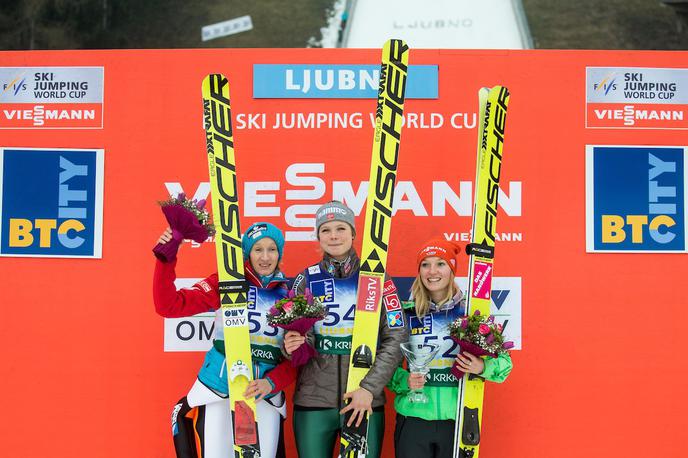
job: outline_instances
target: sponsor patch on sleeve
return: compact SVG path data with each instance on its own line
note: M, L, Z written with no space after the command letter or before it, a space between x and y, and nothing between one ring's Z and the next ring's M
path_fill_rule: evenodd
M211 286L204 280L203 280L199 282L198 285L204 292L211 292L212 290Z
M395 285L391 279L386 281L385 282L383 288L383 295L385 295L392 294L397 292Z
M400 328L404 327L404 313L400 310L395 311L389 311L386 313L387 319L387 324L390 329L396 328Z
M386 311L388 312L400 310L402 309L401 302L397 294L387 295L383 297L383 303L384 301Z

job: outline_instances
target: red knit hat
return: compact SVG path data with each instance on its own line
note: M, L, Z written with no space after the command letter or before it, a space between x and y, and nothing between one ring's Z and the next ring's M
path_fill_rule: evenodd
M428 257L439 257L446 261L454 274L458 262L458 255L460 254L461 250L460 246L454 242L448 241L442 238L434 238L424 243L417 255L417 265L419 270L423 260Z

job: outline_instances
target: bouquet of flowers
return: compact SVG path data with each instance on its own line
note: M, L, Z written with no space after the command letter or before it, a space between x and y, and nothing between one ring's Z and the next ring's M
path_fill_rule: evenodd
M184 193L180 193L177 197L172 197L168 200L159 202L162 208L163 213L172 231L173 240L163 244L158 243L153 249L154 255L164 262L168 262L174 260L179 247L184 239L190 239L200 243L206 240L209 236L214 234L215 230L210 218L208 211L204 208L206 201L202 199L198 201L187 199Z
M276 302L267 315L267 321L270 325L287 330L296 331L303 336L318 321L324 319L327 315L327 311L319 299L313 296L309 289L306 289L304 294L296 295L293 291L289 291L288 296ZM292 353L292 366L297 367L302 366L318 353L311 345L305 343Z
M476 356L484 356L497 357L499 353L504 353L514 346L513 342L509 341L504 341L502 325L495 323L493 315L486 316L481 314L478 310L472 315L458 318L450 324L449 329L451 338L458 344L461 352L465 351ZM458 367L455 362L451 370L452 374L459 378L463 377L464 373Z

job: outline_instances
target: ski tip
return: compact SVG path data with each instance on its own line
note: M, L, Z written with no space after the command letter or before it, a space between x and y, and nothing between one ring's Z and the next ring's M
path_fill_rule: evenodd
M224 74L220 73L212 73L206 75L203 79L203 85L208 86L212 84L219 86L225 86L228 82L228 78Z
M408 63L408 54L409 48L403 40L399 39L389 39L384 44L382 50L382 62L386 61L400 65L406 70Z
M404 40L395 38L391 38L387 40L386 40L383 46L395 44L396 45L408 48L408 46Z
M504 86L496 85L492 87L483 87L479 89L478 93L478 97L481 103L490 99L494 99L505 100L507 104L510 97L510 91Z

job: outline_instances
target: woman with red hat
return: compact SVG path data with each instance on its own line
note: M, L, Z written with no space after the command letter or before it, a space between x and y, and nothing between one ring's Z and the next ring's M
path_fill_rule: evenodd
M455 361L463 372L478 375L489 381L503 382L513 367L509 354L501 354L496 358L482 358L466 352L456 353L456 346L449 335L449 325L457 318L465 315L466 303L464 295L454 283L460 247L453 242L438 238L426 242L417 253L418 272L411 289L412 302L404 304L407 325L410 331L410 343L415 344L437 343L441 347L430 365L430 371L427 377L398 367L388 387L396 393L395 408L397 412L397 422L395 430L395 442L396 458L424 457L435 458L452 457L455 419L458 393L458 380L449 372ZM427 397L427 403L412 403L407 396L410 390L421 390Z

